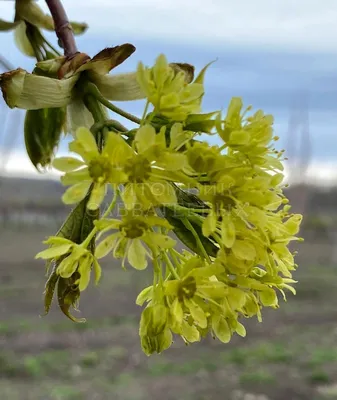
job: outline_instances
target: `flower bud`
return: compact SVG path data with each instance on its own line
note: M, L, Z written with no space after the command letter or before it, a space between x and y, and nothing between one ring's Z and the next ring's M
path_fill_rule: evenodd
M165 329L164 331L159 334L155 336L146 336L148 335L141 336L141 345L143 350L145 354L149 356L155 352L159 354L170 347L172 343L172 334L170 330L169 329Z
M140 324L140 335L143 336L145 335L154 336L158 335L163 332L166 327L168 319L168 311L165 306L160 304L152 305L146 307L142 314Z
M54 152L58 145L65 121L66 116L66 112L65 108L47 108L49 109L28 110L26 114L24 126L25 143L27 152L31 161L36 168L40 166L44 167L51 163Z

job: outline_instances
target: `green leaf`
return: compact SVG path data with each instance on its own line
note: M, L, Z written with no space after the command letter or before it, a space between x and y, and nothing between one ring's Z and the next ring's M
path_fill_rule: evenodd
M215 128L216 120L212 120L211 118L219 113L219 111L215 111L217 112L213 112L206 114L192 114L187 117L185 124L185 128L186 130L190 130L196 132L212 133L212 130Z
M30 159L34 166L38 169L39 166L44 167L51 163L55 150L59 143L66 117L66 108L50 108L48 109L30 110L26 112L24 127L25 145Z
M80 278L79 277L79 273L75 273L72 277L66 279L61 277L59 278L58 283L57 293L58 297L58 303L61 310L68 318L74 322L82 323L86 321L85 318L78 319L70 314L70 307L76 308L78 301L80 297L80 291L78 287L75 283L76 279Z
M200 256L204 257L204 255L201 251L195 238L191 232L187 229L181 219L181 218L186 217L178 214L163 206L161 209L169 223L173 226L173 230L176 235L187 247ZM191 193L182 190L177 186L173 184L176 194L178 200L178 204L186 208L209 209L208 205L206 204L195 195ZM210 256L215 257L219 249L211 239L205 237L202 233L202 227L191 220L188 222L190 222L204 247L206 251ZM202 216L202 213L198 214ZM204 216L207 216L206 212Z
M191 250L202 257L204 257L203 253L200 249L196 240L192 233L187 229L184 224L179 218L175 218L175 215L173 211L165 207L162 207L165 217L173 227L173 230L177 237ZM210 239L203 236L201 226L197 225L192 221L190 221L195 231L209 256L215 257L219 249Z
M47 315L49 312L51 304L53 299L56 286L59 279L59 276L56 271L57 267L54 264L53 270L48 279L45 286L44 299L44 308L45 314L43 315Z

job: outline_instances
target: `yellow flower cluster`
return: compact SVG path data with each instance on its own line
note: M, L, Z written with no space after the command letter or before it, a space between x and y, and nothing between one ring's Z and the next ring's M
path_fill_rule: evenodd
M139 270L145 269L150 261L153 266L153 285L143 290L137 298L137 305L147 304L142 314L139 333L145 354L159 353L171 346L174 334L181 336L186 343L196 342L209 333L226 344L235 332L244 337L246 333L242 319L255 316L260 320L262 307L278 308L277 290L285 297L284 289L294 292L292 272L296 267L293 255L288 248L290 241L296 240L302 217L292 213L282 190L283 151L279 152L272 145L277 139L273 134L273 117L260 111L248 117L240 98L233 98L224 117L220 113L200 114L204 71L193 83L184 68L180 69L169 64L164 56L159 56L153 69L139 64L136 78L147 99L147 106L154 105L149 117L145 114L138 129L127 132L103 132L103 145L101 151L94 133L85 127L79 128L68 148L78 156L54 159L53 166L64 173L60 181L70 186L63 195L64 204L76 204L89 196L86 207L91 210L97 210L105 199L110 185L114 192L114 199L102 218L96 220L93 229L81 245L55 237L45 242L52 246L37 256L56 261L58 274L66 279L76 272L80 277L76 282L81 292L88 285L91 268L95 268L97 278L101 275L97 259L110 255L121 260L123 268L128 264ZM203 131L197 127L205 127L218 137L218 144L214 145L195 139ZM176 234L189 249L179 252L176 248L172 233ZM96 251L92 252L87 249L90 242L95 236L97 241ZM119 218L110 218L110 212L115 209Z

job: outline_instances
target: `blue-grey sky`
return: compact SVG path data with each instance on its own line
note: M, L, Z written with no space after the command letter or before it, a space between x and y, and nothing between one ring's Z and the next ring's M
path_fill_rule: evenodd
M207 0L162 0L84 0L78 1L64 0L64 4L70 19L88 22L89 30L77 40L79 49L92 56L104 47L130 42L137 47L136 53L113 73L134 70L139 60L151 66L159 53L164 52L170 61L187 62L195 64L197 71L210 61L217 59L208 71L206 79L206 95L204 101L204 110L225 109L231 96L241 96L245 104L252 104L254 109L261 108L275 116L275 131L281 138L281 146L290 150L295 147L295 135L290 141L287 135L290 112L296 103L308 104L313 159L315 163L334 163L337 158L337 0L331 0L281 0ZM32 70L33 60L21 55L15 47L12 34L0 34L1 51L14 66ZM0 1L0 18L10 19L13 14L13 2ZM127 104L128 109L138 113L142 111L141 103ZM23 149L23 142L19 139L16 147ZM55 43L54 34L48 34L48 38ZM45 10L44 1L38 1ZM295 158L291 150L288 154Z

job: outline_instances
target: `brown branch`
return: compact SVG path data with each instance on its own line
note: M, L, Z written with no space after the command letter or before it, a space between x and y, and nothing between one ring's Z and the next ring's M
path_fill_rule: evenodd
M51 13L54 22L56 35L62 44L64 50L64 54L67 58L71 58L78 52L73 32L66 13L62 4L60 0L46 0L47 5Z

